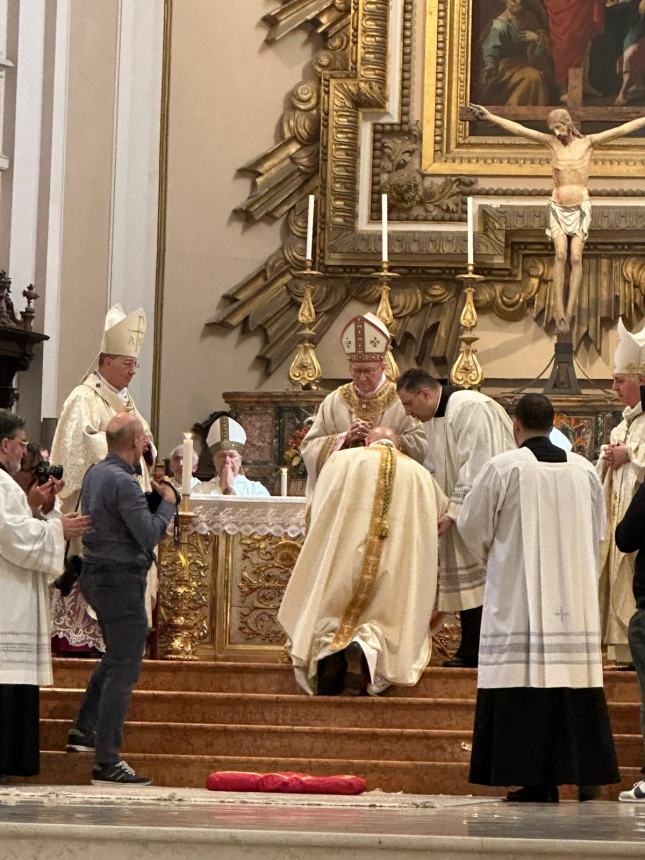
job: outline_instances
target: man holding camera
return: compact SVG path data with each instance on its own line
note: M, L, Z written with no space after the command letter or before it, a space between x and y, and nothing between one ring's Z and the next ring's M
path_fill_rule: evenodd
M0 409L0 776L30 776L39 772L39 686L53 683L51 664L47 586L49 581L62 573L65 541L88 532L91 518L73 514L46 520L37 519L33 514L47 504L63 487L62 481L51 478L43 484L33 484L27 495L14 479L20 469L22 458L27 446L23 418Z
M80 587L81 593L96 612L106 646L105 654L91 677L68 741L67 751L95 751L95 765L92 772L92 784L114 783L130 785L147 785L152 780L136 774L120 757L123 727L132 690L139 676L146 641L148 626L145 604L146 576L154 557L154 550L174 516L179 497L169 482L152 483L154 493L144 494L136 477L136 468L148 440L144 428L136 415L125 413L112 418L106 429L108 456L88 472L83 489L82 509L92 517L93 529L83 540L84 551Z
M77 509L84 477L90 467L104 458L107 452L106 427L116 414L127 413L135 415L144 427L146 441L141 462L137 465L143 490L151 490L146 460L153 464L156 457L149 427L137 410L127 388L136 372L146 326L145 315L142 308L126 314L118 303L108 311L99 353L86 376L65 401L52 444L51 463L63 465L65 472L65 487L60 497L64 513ZM58 652L74 652L94 649L103 650L104 646L94 612L88 606L75 585L68 597L55 592L52 607L53 649ZM81 548L72 546L70 554L78 554Z

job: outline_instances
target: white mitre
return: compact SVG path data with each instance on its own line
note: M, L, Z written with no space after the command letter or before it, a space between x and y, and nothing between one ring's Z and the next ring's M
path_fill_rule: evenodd
M627 375L645 375L645 327L636 333L629 332L620 317L618 324L618 342L614 357L614 374Z
M354 362L370 362L383 360L390 343L390 334L384 322L377 316L371 312L352 319L344 329L341 335L341 342L343 350L348 360Z
M143 339L146 329L146 316L142 307L126 314L121 305L117 303L107 312L101 345L100 352L107 354L138 358L140 354Z
M117 355L135 359L139 357L146 328L146 318L143 307L126 314L121 304L117 303L109 309L106 315L103 334L99 351L83 378L85 378L98 369L100 354Z
M242 455L246 439L246 434L243 427L233 419L226 416L221 416L211 425L207 439L207 444L212 454L220 450L235 450Z

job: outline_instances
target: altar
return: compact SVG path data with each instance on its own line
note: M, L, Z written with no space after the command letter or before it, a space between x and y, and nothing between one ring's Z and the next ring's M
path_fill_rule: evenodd
M283 648L284 636L276 617L287 583L303 542L305 530L305 497L244 498L229 496L193 495L181 517L180 539L176 543L172 534L167 535L159 549L159 588L157 618L156 652L159 658L181 660L256 661L278 662L287 659Z

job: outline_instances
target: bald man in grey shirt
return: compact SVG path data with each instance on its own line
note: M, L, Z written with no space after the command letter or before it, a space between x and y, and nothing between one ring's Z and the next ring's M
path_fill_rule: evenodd
M93 784L115 783L129 785L150 785L151 779L136 774L120 756L123 728L131 694L139 675L145 647L148 627L145 606L146 575L154 556L154 551L174 516L178 499L176 492L168 483L153 484L154 492L150 497L143 493L136 477L136 466L140 461L147 438L141 423L133 414L121 413L111 420L106 430L108 456L88 471L82 491L83 513L91 513L93 528L84 541L83 569L80 579L80 591L96 613L106 645L106 651L90 680L67 744L67 751L95 751L95 762L91 780Z

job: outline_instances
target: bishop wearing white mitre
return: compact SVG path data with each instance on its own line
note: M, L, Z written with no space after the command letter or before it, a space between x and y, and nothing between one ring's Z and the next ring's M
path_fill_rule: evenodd
M396 385L385 377L385 358L390 342L390 334L384 323L374 314L368 313L351 319L341 334L342 347L348 361L352 381L340 387L326 396L319 408L312 426L302 442L301 451L307 470L307 495L311 493L325 463L334 452L340 449L363 446L370 430L376 426L387 426L397 434L401 451L421 463L425 458L427 445L423 426L414 418L407 416L397 396Z
M142 307L127 314L120 304L115 304L107 313L99 353L82 381L71 393L64 403L51 448L51 463L63 465L65 486L60 495L63 514L76 510L83 480L88 469L107 455L106 426L115 415L124 412L134 413L141 422L150 441L150 462L154 462L156 455L149 426L137 409L127 387L136 372L146 326L146 318ZM54 590L52 605L52 632L54 650L104 648L101 632L93 613L75 584L67 598ZM142 458L140 480L143 491L151 490L147 465ZM70 554L81 554L80 541L70 547Z
M640 385L645 383L645 328L633 335L626 329L621 319L618 324L618 342L614 359L613 387L624 406L622 421L611 432L609 444L602 447L597 469L603 484L608 521L607 541L604 547L600 588L601 611L603 622L603 642L607 645L609 658L623 664L631 663L631 658L627 641L628 623L636 608L632 588L635 553L625 554L618 550L614 538L615 529L624 516L631 501L645 477L645 422L640 395Z
M227 495L247 497L267 497L271 494L261 482L251 480L241 473L243 452L247 437L244 428L235 420L226 416L221 416L210 427L207 439L207 444L211 453L216 473L214 478L206 482L197 483L192 492L201 495Z

